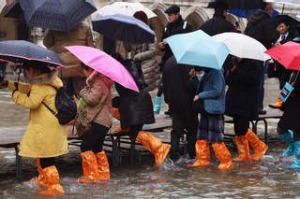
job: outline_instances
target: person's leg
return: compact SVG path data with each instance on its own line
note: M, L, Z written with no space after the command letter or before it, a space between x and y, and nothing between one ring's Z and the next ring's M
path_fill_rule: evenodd
M200 122L197 131L197 140L195 145L196 155L196 161L192 164L187 166L198 167L205 167L210 165L210 151L208 139L208 115L206 114L201 114L200 117Z
M264 103L264 90L265 74L265 64L264 62L258 61L260 71L259 69L259 93L258 97L259 103L259 114L266 114L266 110L265 112L264 107L263 101Z
M285 129L278 126L277 129L277 133L278 133L280 138L288 144L287 150L286 148L282 155L284 157L293 156L294 154L294 132L291 130Z
M98 134L98 125L92 122L92 126L90 131L84 135L80 148L81 148L81 155L82 161L83 175L79 180L80 183L94 183L100 180L100 176L98 168L97 159L95 153L94 154L95 149L94 148L96 144L100 145L100 137Z
M208 140L211 144L212 142L212 147L217 158L220 162L219 166L218 164L218 169L221 170L228 170L233 169L234 165L232 161L231 155L229 151L223 141L224 135L224 118L223 114L208 114L208 125L207 123Z
M130 147L130 161L132 165L135 161L135 141L138 135L139 131L143 130L142 129L143 124L137 124L139 125L134 125L130 126L130 128L128 129L130 129L129 133L131 142Z
M300 167L300 135L299 131L293 131L294 135L294 154L296 158L296 162L295 160L290 166L287 167L290 169L299 169Z
M251 158L250 153L250 149L248 141L245 136L249 128L249 121L245 119L239 117L235 117L233 118L235 137L235 142L238 152L238 157L233 160L239 162L250 160Z
M64 193L64 192L63 188L60 183L60 179L59 174L54 162L54 158L40 158L40 162L42 170L43 182L43 184L42 185L46 188L40 192L40 194L45 195L55 195Z
M109 180L110 178L110 169L108 160L105 152L103 149L103 144L105 140L105 136L106 136L108 131L110 129L102 125L96 123L92 123L92 131L94 135L95 139L94 138L95 143L92 149L96 157L98 169L100 176L100 180Z

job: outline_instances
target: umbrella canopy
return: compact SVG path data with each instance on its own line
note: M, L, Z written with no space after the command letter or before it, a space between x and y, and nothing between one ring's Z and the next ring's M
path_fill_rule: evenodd
M154 31L152 31L148 25L137 19L131 16L124 15L120 14L116 14L114 15L110 15L101 17L96 19L92 21L93 26L93 30L102 34L106 37L111 39L124 41L134 43L153 43L155 34Z
M267 50L262 43L253 38L243 34L242 33L226 32L227 33L223 33L215 35L212 37L219 41L225 43L226 45L229 49L231 54L240 58L245 58L258 60L265 61L269 59L271 59L271 57L264 53Z
M103 7L96 12L102 16L117 14L122 14L130 16L133 16L135 12L139 11L143 11L147 15L148 19L156 17L156 14L153 12L148 8L144 6L140 3L120 2L116 2L112 3Z
M53 30L63 31L67 32L75 28L78 24L92 13L96 11L96 8L92 0L32 0L19 0L21 7L24 12L26 22L28 26L45 28Z
M264 0L264 2L277 3L285 4L294 5L300 5L300 1L298 0Z
M17 0L13 0L10 4L6 4L2 10L1 12L1 16L13 18L21 18L23 14L23 10L22 10L20 5L18 1Z
M300 71L300 44L290 41L282 45L276 46L266 51L266 53L272 57L275 60L282 64L286 69L291 70L295 70Z
M5 62L10 62L17 65L19 64L22 65L26 60L29 61L38 61L42 63L46 63L48 67L53 68L58 68L63 67L63 66L62 62L57 54L52 51L45 48L41 46L22 40L12 40L8 41L1 41L0 44L0 60L7 61Z
M67 46L69 47L64 47L69 51L86 65L90 67L109 78L118 83L129 89L139 92L139 90L133 78L126 68L119 62L109 55L102 51L98 49L90 47L82 46Z
M228 7L228 9L242 9L246 10L251 9L259 9L263 8L263 4L262 0L212 0L208 5L209 8L214 8L217 2L223 2L227 3Z
M218 41L207 34L201 30L200 30L189 33L181 34L174 35L166 38L167 42L171 49L178 63L206 67L210 68L221 69L224 62L229 53L229 50L224 43Z

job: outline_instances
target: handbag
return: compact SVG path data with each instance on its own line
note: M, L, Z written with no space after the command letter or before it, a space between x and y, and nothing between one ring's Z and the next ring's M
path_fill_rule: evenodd
M102 106L98 111L93 118L89 119L87 116L87 112L86 109L80 109L77 114L75 120L74 125L76 128L76 133L75 133L78 137L82 139L83 138L85 134L89 132L91 128L91 124L94 119L95 119L102 109Z

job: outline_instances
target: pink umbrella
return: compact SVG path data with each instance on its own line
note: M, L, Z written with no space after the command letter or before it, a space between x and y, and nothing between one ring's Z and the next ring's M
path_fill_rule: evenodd
M90 47L82 46L67 46L69 47L64 47L69 51L86 65L90 67L109 78L118 83L129 89L139 92L139 90L132 76L131 75L123 65L112 57L104 52L98 49Z

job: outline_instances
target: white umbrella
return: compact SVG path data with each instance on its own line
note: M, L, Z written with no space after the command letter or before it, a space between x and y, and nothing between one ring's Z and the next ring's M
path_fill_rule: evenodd
M149 19L152 18L156 17L157 15L148 8L144 6L140 3L119 2L118 2L114 2L114 3L107 5L98 10L96 13L100 14L102 16L118 14L133 16L136 11L141 11L145 12L145 13Z
M228 48L230 51L229 53L235 56L242 58L246 58L258 60L263 61L265 61L272 58L270 56L264 53L266 49L262 43L253 38L243 34L242 33L226 32L227 33L223 33L215 35L212 37L219 41L225 43Z
M300 5L300 1L298 0L264 0L264 2L277 3L285 4L294 5Z

